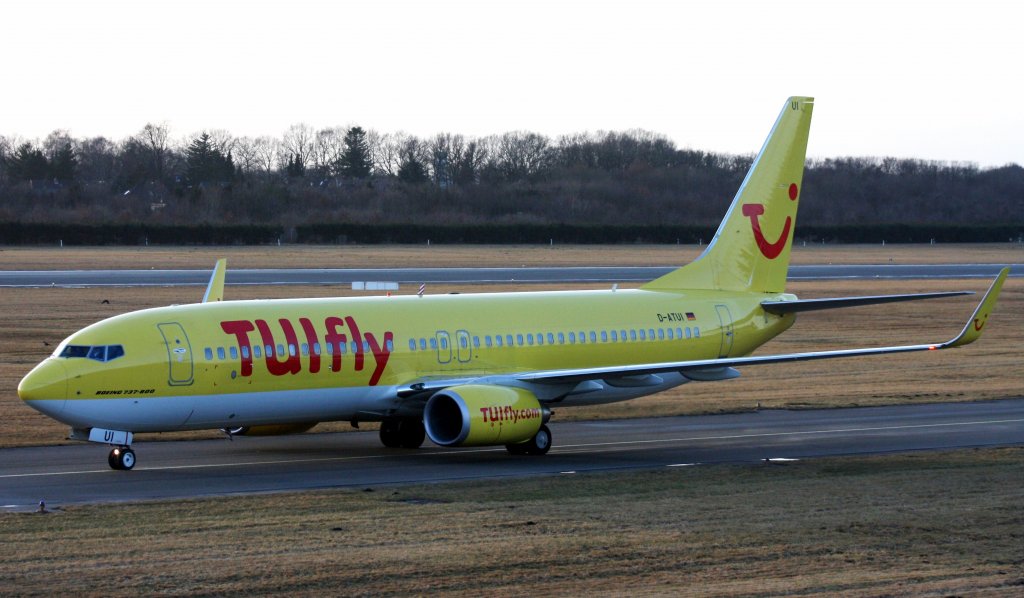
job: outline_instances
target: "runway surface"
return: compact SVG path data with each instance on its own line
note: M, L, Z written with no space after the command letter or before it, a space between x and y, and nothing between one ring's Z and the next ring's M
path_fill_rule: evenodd
M557 416L551 426L555 444L550 453L544 457L512 456L499 446L477 449L439 449L428 442L419 450L383 449L375 432L359 432L173 442L136 442L137 467L131 472L112 471L105 462L109 447L97 444L0 450L0 509L29 511L42 499L50 506L84 503L131 501L346 487L363 487L607 471L689 466L701 464L757 462L767 459L802 459L826 456L1024 444L1024 399L985 402L826 410L774 410L726 415L557 423Z
M525 268L424 268L366 269L228 269L225 280L227 285L326 285L373 281L396 282L400 284L439 283L450 284L515 283L586 283L645 282L672 271L676 267L593 267ZM188 286L207 285L211 270L54 270L50 271L0 271L0 287ZM994 278L1003 265L992 264L951 264L944 265L798 265L789 267L789 280L861 279ZM1011 277L1024 277L1024 264L1011 264Z

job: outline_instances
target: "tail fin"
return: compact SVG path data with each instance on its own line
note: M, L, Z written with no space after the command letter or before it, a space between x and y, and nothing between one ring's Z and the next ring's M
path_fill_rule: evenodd
M758 156L754 161L713 239L706 249L694 262L646 284L640 288L651 290L707 289L764 292L779 292L784 291L799 199L810 123L813 107L813 97L791 97L785 105Z

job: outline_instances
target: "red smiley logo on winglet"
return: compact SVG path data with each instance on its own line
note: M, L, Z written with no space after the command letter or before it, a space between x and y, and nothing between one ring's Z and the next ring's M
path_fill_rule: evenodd
M985 325L987 321L987 315L985 318L980 320L977 318L974 319L974 330L980 332Z
M760 227L759 216L764 213L764 206L760 204L742 204L742 213L751 219L752 230L758 247L764 257L770 260L777 258L784 248L788 239L792 224L792 218L787 215L781 235L775 242L769 242L765 237ZM788 193L790 200L796 200L798 195L799 187L794 183L788 187Z

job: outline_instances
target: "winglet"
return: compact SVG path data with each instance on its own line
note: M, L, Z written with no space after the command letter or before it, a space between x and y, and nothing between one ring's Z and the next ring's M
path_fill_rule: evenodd
M934 348L949 348L962 346L973 342L979 338L990 314L995 306L1003 284L1009 273L1009 267L1004 267L990 287L960 334L955 338Z
M217 261L202 301L203 303L210 302L218 302L223 300L225 275L226 271L226 259L222 258Z

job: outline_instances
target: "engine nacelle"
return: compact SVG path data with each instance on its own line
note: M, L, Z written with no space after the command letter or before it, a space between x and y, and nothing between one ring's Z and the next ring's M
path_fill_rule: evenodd
M303 433L309 430L318 424L318 422L311 422L307 423L287 424L277 424L237 427L223 429L229 434L235 436L271 436Z
M541 406L535 395L529 391L521 388L485 385L463 385L446 389L433 395L426 405L424 412L424 425L430 440L441 446L486 446L522 443L532 438L550 417L550 410Z

